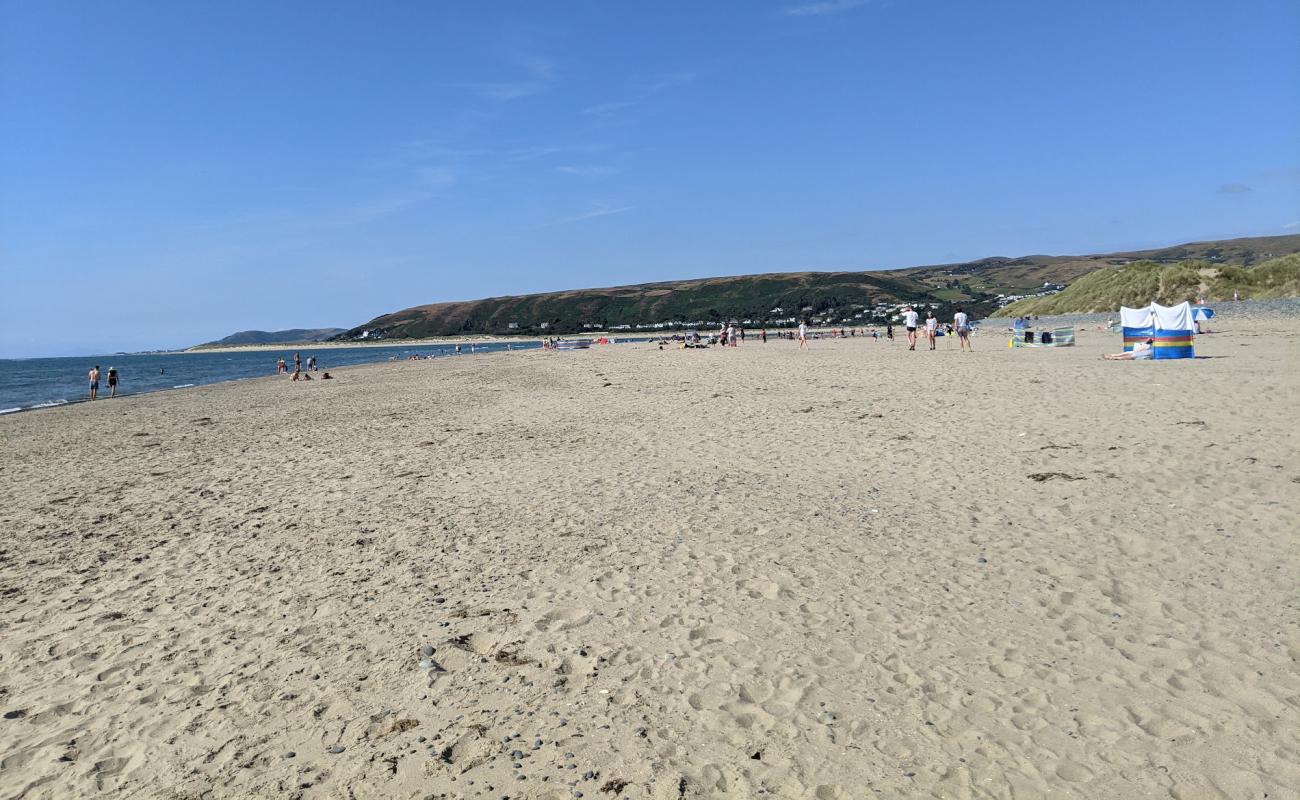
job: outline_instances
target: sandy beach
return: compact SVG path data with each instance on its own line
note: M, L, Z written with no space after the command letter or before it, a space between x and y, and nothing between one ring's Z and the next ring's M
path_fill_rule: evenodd
M1097 356L1119 349L1119 335L1082 330L1077 348L1009 350L991 321L968 355L944 338L935 353L865 339L682 350L635 344L358 366L307 384L269 378L0 417L0 797L261 798L1174 798L1300 798L1300 368L1296 324L1240 320L1197 340L1198 361L1109 364Z

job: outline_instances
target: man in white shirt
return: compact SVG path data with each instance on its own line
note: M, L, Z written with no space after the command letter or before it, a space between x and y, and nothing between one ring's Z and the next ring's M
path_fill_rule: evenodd
M918 314L910 307L906 307L903 313L903 318L906 331L907 340L909 344L909 350L915 350L915 346L917 338Z
M933 311L927 313L927 318L925 324L925 328L930 350L932 351L936 349L936 336L938 321L934 316Z
M953 325L959 340L960 349L974 352L969 337L970 333L969 318L962 308L958 307L953 319Z
M800 348L806 347L807 341L807 331L806 322L801 320L798 329L798 337L800 344Z

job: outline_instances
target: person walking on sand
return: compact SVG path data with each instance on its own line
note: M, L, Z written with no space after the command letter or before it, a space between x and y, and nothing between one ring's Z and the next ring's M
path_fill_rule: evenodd
M909 346L908 350L915 350L917 338L918 316L917 312L909 306L905 308L903 315L903 319L906 332L906 336Z
M761 343L766 344L767 340L767 333L765 328L762 328L760 334L760 339Z
M973 352L973 347L970 341L970 332L969 317L964 311L962 307L958 307L954 315L953 324L956 334L959 340L960 349Z
M725 338L727 346L732 347L736 347L737 343L736 338L736 330L734 325L728 325L726 329Z
M89 397L92 402L97 399L100 377L100 366L96 365L88 372L89 390Z
M287 366L284 358L280 357L277 362L277 369L276 374L287 374Z
M885 334L888 341L892 343L894 339L894 331L892 321L887 321Z
M299 352L295 352L294 356L295 372L301 372L301 356Z
M801 320L798 329L798 335L799 345L801 349L807 346L807 327L805 321Z
M938 320L934 317L933 310L927 313L927 318L925 324L925 328L930 351L936 350L936 335L938 324Z
M118 382L118 372L115 367L110 366L107 372L107 380L110 391L110 397L112 398L116 396L116 390Z

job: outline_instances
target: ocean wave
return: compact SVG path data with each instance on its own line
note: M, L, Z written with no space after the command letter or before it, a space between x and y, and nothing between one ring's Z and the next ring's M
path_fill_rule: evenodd
M173 386L172 388L177 389L182 388L186 388L195 386L197 384L191 383L183 384Z
M13 407L15 408L0 409L0 415L18 412L24 409L20 407Z

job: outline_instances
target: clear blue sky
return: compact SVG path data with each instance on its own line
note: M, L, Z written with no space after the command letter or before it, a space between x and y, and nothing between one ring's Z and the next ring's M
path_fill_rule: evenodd
M425 302L663 279L805 269L871 269L1002 255L1098 252L1208 238L1300 232L1300 5L1291 0L1140 1L790 0L647 2L175 2L0 0L0 356L58 355L187 345L250 328L353 326L381 313Z

